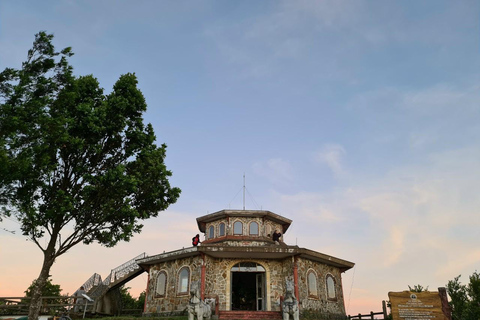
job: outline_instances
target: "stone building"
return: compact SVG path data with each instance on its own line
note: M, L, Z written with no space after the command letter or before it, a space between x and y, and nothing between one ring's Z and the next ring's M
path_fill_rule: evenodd
M282 298L285 294L286 280L294 284L294 293L299 302L300 310L312 310L316 312L345 315L344 301L341 274L354 266L354 263L294 245L285 244L282 240L276 245L271 236L276 229L285 235L293 221L269 211L253 210L223 210L197 218L197 222L200 232L205 234L205 239L200 245L160 254L137 260L138 264L148 272L148 282L144 314L149 315L167 313L171 314L183 312L189 303L191 284L199 284L202 299L211 298L217 301L216 308L220 315L233 311L268 312L280 314Z

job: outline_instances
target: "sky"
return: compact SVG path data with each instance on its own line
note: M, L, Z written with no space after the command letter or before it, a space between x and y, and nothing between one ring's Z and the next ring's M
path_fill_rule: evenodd
M286 242L356 263L342 277L347 314L378 312L389 291L402 291L418 283L434 291L459 275L463 284L480 265L480 114L479 1L416 1L301 1L182 1L124 0L0 1L0 71L7 67L20 68L38 31L53 33L57 50L71 45L75 54L70 60L76 75L94 75L108 94L120 75L134 71L148 105L145 120L153 125L158 143L167 143L166 166L172 171L171 184L183 190L178 202L146 223L142 233L114 248L78 245L57 260L51 271L53 283L60 284L64 294L71 294L95 272L105 278L113 268L144 252L151 255L191 246L191 237L198 232L195 218L224 209L242 209L243 174L246 182L246 208L268 210L294 220L284 237ZM42 252L20 233L18 223L6 219L0 225L0 296L21 296L41 269ZM127 284L135 297L146 288L146 273Z

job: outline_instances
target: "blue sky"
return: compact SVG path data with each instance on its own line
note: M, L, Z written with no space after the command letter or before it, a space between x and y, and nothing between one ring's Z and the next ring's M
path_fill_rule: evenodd
M246 208L271 210L294 221L284 238L289 242L357 263L355 269L344 274L343 284L348 313L378 311L388 292L405 290L408 285L423 284L433 290L462 273L464 279L480 267L480 222L478 218L480 179L480 116L479 1L70 1L19 1L0 1L0 68L19 67L39 30L54 33L56 48L71 46L76 55L70 59L77 75L94 74L108 93L119 75L135 71L148 104L145 120L153 124L159 142L168 144L166 164L173 172L171 183L183 190L178 202L157 218L147 222L143 233L111 250L94 245L77 247L57 261L52 272L54 281L71 293L95 271L106 277L109 270L144 251L153 254L189 246L191 235L197 233L195 218L225 208L242 208L242 177L245 172L247 184ZM40 269L41 253L20 235L13 235L0 229L0 295L21 295ZM136 294L145 288L146 276L130 285ZM16 223L6 220L1 228L18 229ZM34 258L27 266L22 262L26 254Z

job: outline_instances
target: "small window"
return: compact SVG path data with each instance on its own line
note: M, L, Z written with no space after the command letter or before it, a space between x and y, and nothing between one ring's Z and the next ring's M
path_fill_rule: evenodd
M271 237L272 235L272 229L271 225L267 225L266 229L267 237Z
M242 235L243 233L243 226L242 222L238 221L237 220L234 224L234 235Z
M212 226L210 226L208 230L209 230L208 235L208 239L210 239L214 238L214 227Z
M334 300L336 299L335 280L332 275L328 274L326 278L327 294L327 298L330 300Z
M225 236L225 225L224 223L220 223L219 228L219 236Z
M257 222L251 222L249 226L249 234L252 235L257 235L258 237L259 231L259 226Z
M166 272L163 271L159 273L159 274L157 277L155 293L157 297L160 297L165 296L166 290L166 283L167 277Z
M313 270L309 270L307 276L308 288L308 292L309 296L317 297L318 296L317 287L317 277L314 271Z
M186 294L188 293L189 285L189 269L188 267L184 267L179 271L178 280L177 293L180 294Z

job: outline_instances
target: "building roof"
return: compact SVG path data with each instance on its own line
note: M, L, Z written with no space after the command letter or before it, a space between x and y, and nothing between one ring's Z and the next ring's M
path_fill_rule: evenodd
M197 222L199 230L203 233L207 232L206 231L206 223L215 221L226 218L233 217L255 217L262 218L278 223L282 225L282 233L286 232L292 222L293 221L284 217L269 211L263 210L222 210L217 212L213 213L197 218Z
M248 247L242 246L234 246L202 245L197 247L190 247L145 258L136 260L137 264L146 270L151 265L172 260L188 257L204 254L216 258L268 259L284 259L290 257L297 256L302 258L319 262L339 268L343 273L353 267L354 263L331 256L307 249L296 246L281 245L263 246L252 246Z

